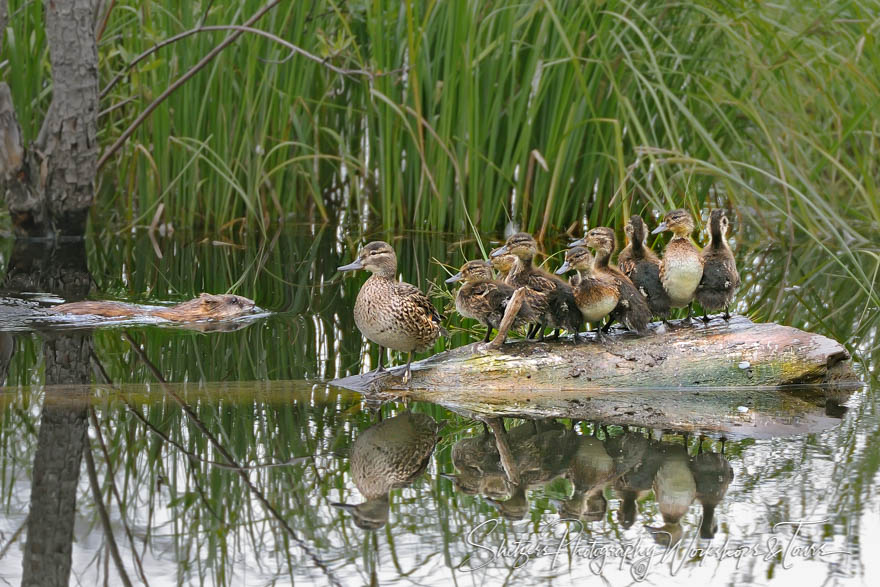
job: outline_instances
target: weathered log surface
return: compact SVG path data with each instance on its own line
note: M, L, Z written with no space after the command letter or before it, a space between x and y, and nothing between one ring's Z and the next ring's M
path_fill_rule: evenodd
M402 385L400 368L385 373L358 375L332 381L333 385L370 395L403 395L414 400L435 402L458 411L490 416L567 417L612 421L631 425L714 431L735 435L756 437L817 431L835 424L840 414L837 408L858 384L844 346L826 337L771 323L758 324L737 315L728 322L716 317L707 326L698 320L689 326L676 323L664 329L654 325L654 334L642 337L614 330L605 342L564 340L547 342L515 341L495 351L477 343L440 353L413 365L411 385ZM834 386L781 388L798 384L827 384L833 382Z

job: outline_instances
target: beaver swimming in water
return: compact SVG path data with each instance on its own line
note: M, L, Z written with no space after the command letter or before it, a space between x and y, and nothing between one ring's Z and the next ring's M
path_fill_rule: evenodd
M214 294L202 293L199 297L167 308L153 308L118 302L106 301L85 301L62 304L50 309L50 312L77 315L93 315L118 318L141 316L153 316L173 321L182 322L229 319L252 313L255 307L255 302L242 296L227 294Z

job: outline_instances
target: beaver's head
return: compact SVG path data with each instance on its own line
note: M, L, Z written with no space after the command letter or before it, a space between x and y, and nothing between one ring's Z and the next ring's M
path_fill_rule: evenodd
M214 294L202 293L197 300L200 319L224 319L231 318L251 313L254 309L255 305L254 301L239 295L225 294Z

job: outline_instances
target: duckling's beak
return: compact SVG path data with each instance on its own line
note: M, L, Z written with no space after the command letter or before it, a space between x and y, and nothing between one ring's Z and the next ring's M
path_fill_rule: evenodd
M505 245L501 247L494 250L490 253L490 258L495 258L508 253L509 251L507 245Z
M462 273L460 272L459 272L445 280L445 283L449 284L454 283L460 281L463 277Z
M356 505L344 503L335 502L330 505L344 511L351 512L356 510Z
M661 224L656 227L651 233L652 234L657 234L662 232L668 230L668 226L666 222L661 222Z
M566 260L555 272L557 275L561 275L567 272L571 269L570 263Z
M573 248L579 246L585 246L586 242L585 238L582 238L577 240L570 243L567 248Z
M364 268L363 263L361 259L358 259L348 265L344 265L337 268L337 271L344 272L346 271L359 270Z

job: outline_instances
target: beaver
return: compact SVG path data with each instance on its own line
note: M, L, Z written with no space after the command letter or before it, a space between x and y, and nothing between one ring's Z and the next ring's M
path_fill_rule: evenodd
M106 317L121 318L140 316L153 316L172 321L183 322L206 320L223 320L239 317L253 312L255 305L254 301L238 295L224 294L219 295L202 293L199 297L170 307L156 308L111 301L85 301L62 304L50 309L51 312L75 315L93 315Z

